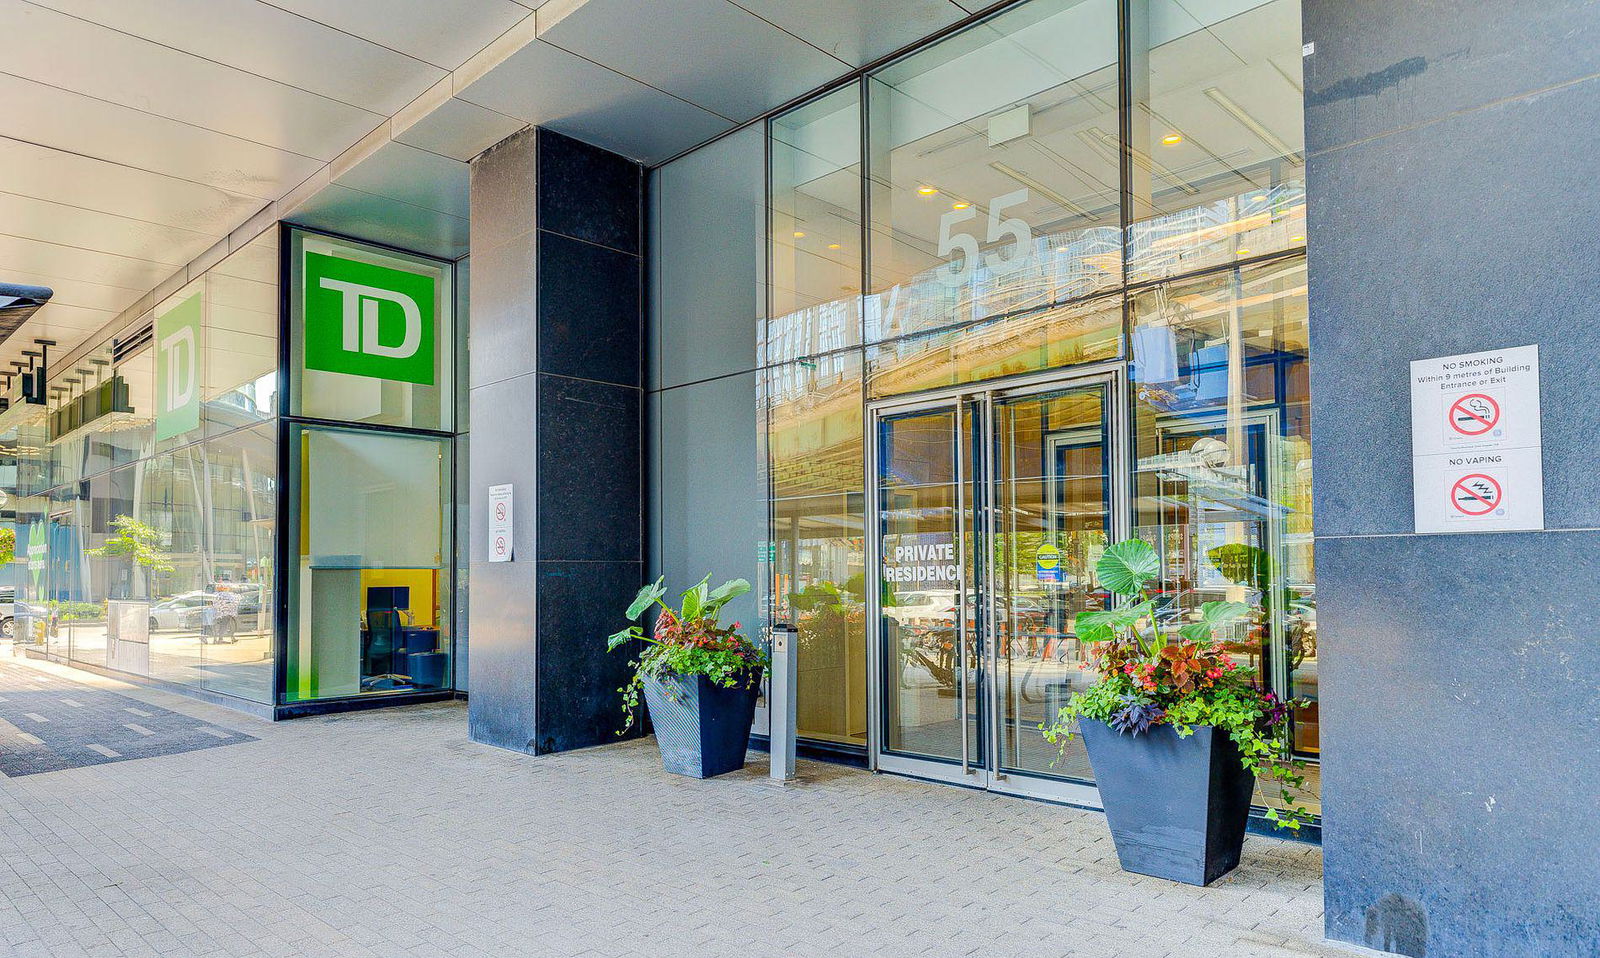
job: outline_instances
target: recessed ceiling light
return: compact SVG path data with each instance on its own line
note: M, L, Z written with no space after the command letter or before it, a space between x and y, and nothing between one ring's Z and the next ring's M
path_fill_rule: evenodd
M1059 246L1055 248L1055 252L1060 253L1066 253L1070 251L1069 247L1065 246Z
M970 208L970 203L959 201L952 204L952 208L956 210L964 210Z
M806 235L806 233L802 231L796 231L792 234L794 238L804 238Z
M1161 142L1163 145L1172 146L1182 143L1184 138L1180 133L1173 132L1162 137Z
M917 192L922 195L927 196L935 195L939 192L936 187L924 185L926 186L919 187Z
M1257 332L1257 336L1264 338L1272 338L1274 331L1271 329L1262 329Z
M841 244L837 243L831 243L833 244L828 244L827 248L831 250L838 250L842 248Z
M1300 244L1305 242L1305 237L1302 235L1298 235L1290 237L1289 242L1296 244Z
M1245 256L1250 255L1252 251L1247 248L1241 248L1237 250L1237 255L1241 256Z

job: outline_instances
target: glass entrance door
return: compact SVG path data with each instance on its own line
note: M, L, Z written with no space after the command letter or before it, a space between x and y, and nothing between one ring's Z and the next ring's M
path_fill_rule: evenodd
M1069 694L1090 682L1086 653L1074 630L1078 612L1104 608L1105 596L1094 577L1094 564L1107 544L1125 529L1120 445L1121 393L1115 373L1001 390L957 393L874 411L874 556L880 587L876 605L876 759L881 769L977 786L1079 801L1094 801L1089 764L1076 744L1062 757L1042 739L1038 726L1054 716Z

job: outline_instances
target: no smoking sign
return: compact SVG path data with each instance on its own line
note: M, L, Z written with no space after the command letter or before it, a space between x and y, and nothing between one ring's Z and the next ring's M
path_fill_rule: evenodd
M1474 392L1455 397L1448 407L1447 418L1450 429L1458 436L1472 438L1481 437L1496 432L1501 420L1502 408L1497 398L1487 392Z

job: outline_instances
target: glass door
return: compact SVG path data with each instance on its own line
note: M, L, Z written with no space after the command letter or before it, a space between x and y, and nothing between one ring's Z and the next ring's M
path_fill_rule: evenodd
M973 543L975 528L971 480L976 464L975 403L959 398L880 417L875 424L878 457L876 526L879 581L878 609L882 727L881 752L893 769L944 779L964 779L984 768L985 757L981 720L978 580Z
M1104 608L1106 598L1095 579L1094 565L1106 545L1125 529L1120 443L1121 391L1116 373L1000 390L958 393L877 410L874 419L874 557L880 585L876 608L877 712L876 761L883 770L1052 798L1094 802L1089 764L1076 743L1063 757L1044 741L1037 727L1053 717L1068 695L1091 681L1086 653L1074 630L1078 612Z

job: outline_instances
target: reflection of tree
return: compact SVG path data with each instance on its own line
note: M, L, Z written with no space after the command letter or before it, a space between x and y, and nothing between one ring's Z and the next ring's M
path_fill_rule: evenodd
M157 548L161 534L152 527L130 515L118 515L111 520L112 534L102 546L85 551L87 555L98 558L126 558L131 560L135 567L144 569L148 579L148 593L153 595L156 576L174 571L168 556Z
M15 560L15 553L16 533L14 527L8 526L0 529L0 565L7 565Z

